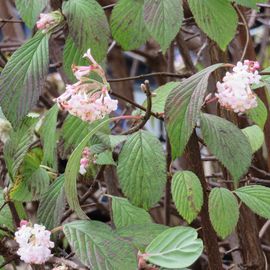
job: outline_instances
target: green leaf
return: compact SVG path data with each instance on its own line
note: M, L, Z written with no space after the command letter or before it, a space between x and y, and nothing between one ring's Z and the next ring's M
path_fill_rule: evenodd
M196 230L192 228L186 227L175 227L166 230L155 238L145 250L147 260L156 265L168 268L182 268L187 267L194 263L198 259L201 254L203 250L203 244L201 240L197 238L198 235Z
M257 9L257 8L256 4L259 3L265 3L268 1L266 0L258 0L260 1L256 0L233 0L233 2L235 2L240 5L248 7L255 9Z
M203 0L198 1L196 0L189 0L188 3L191 10L194 16L196 22L201 29L212 39L217 42L221 49L225 51L226 47L236 34L237 25L238 21L238 17L236 12L229 1Z
M4 157L8 172L13 181L19 168L31 144L33 136L33 129L38 119L27 117L19 128L15 131L14 131L10 134L10 138L7 142L4 147Z
M134 205L147 209L154 205L161 198L166 181L166 163L163 148L159 140L149 132L142 130L140 130L129 137L125 143L119 155L117 171L120 185L124 193Z
M183 13L182 2L181 0L145 0L144 7L144 17L146 26L149 32L155 39L160 45L163 53L165 53L173 39L174 39L180 29L184 15Z
M38 209L37 216L38 222L39 224L43 224L46 228L50 230L60 225L61 219L65 209L65 198L63 185L64 183L64 175L61 175L51 184L48 190L45 194L42 195Z
M145 248L149 245L151 241L164 231L170 227L168 227L160 224L152 223L148 223L144 224L139 224L133 225L135 224L125 227L120 227L122 228L116 230L116 233L119 235L124 239L132 243L136 249L141 250L139 251L144 252Z
M152 112L159 113L164 113L164 109L166 100L170 92L174 89L179 86L180 83L178 82L170 82L163 85L161 86L154 91L155 95L153 95L152 100ZM143 106L146 106L147 103L145 99Z
M71 69L72 64L80 66L85 66L89 65L89 61L82 57L84 53L84 51L82 54L75 44L72 39L72 37L68 36L65 45L63 55L64 69L65 73L71 81L76 81L76 79L73 72L72 71L72 67Z
M201 114L201 126L203 138L209 149L228 170L236 182L242 175L246 173L251 163L252 155L252 150L249 142L247 138L240 129L230 122L222 118L213 115L207 114Z
M112 135L99 132L96 135L101 142L107 147L113 150L116 146L123 142L127 139L127 136L125 135Z
M13 221L11 213L8 205L7 204L1 209L0 214L0 224L3 225L9 229L12 230L14 229ZM2 207L3 206L5 202L3 189L1 187L0 190L0 207ZM6 234L5 232L0 229L0 237Z
M112 151L108 150L106 150L102 152L98 154L97 153L97 157L95 163L99 165L115 165L116 167L116 164L113 158L113 154Z
M249 186L241 187L234 191L235 193L240 199L242 201L254 212L258 215L259 215L269 220L270 216L270 188L258 185L251 185Z
M33 28L34 27L36 22L39 15L48 4L48 0L16 0L16 7L18 10L23 20L29 28Z
M65 180L64 184L67 201L71 209L75 211L78 216L83 219L88 218L86 214L83 211L80 206L77 194L77 190L76 181L79 170L80 165L80 161L83 150L87 145L92 136L103 128L107 126L111 119L106 119L106 120L100 123L89 132L87 134L81 141L71 155L68 160L68 161L65 172Z
M57 136L56 132L57 118L59 109L56 103L46 114L42 125L40 129L40 135L43 146L44 155L43 157L42 164L50 167L55 169L57 168L56 151L56 144Z
M113 220L115 225L117 229L131 225L138 224L152 223L151 217L148 212L147 212L143 209L135 206L130 203L127 199L113 196L112 198L112 202Z
M203 203L203 191L200 182L198 178L193 172L189 171L183 171L179 172L173 175L171 190L172 188L172 197L176 207L180 215L189 223L190 223L196 218L200 211Z
M258 106L252 109L247 112L247 116L256 124L263 130L267 119L268 114L267 109L263 102L260 98L257 97L257 100Z
M225 188L215 188L211 190L209 198L209 213L212 224L214 228L218 235L224 238L230 235L234 230L239 218L239 212L238 203L236 198L231 191Z
M170 92L166 101L165 108L165 121L166 127L170 140L172 147L172 155L174 159L182 155L195 126L200 115L200 111L204 101L204 97L207 90L208 83L208 79L211 73L224 64L216 64L201 71L180 83Z
M137 270L137 262L136 255L132 246L118 236L115 232L110 229L110 227L103 223L95 221L76 221L64 225L64 233L76 254L82 262L84 264L93 270Z
M111 17L111 27L113 38L121 45L124 50L130 50L135 49L139 47L145 43L149 36L149 34L146 28L143 16L143 8L144 0L119 0L116 5L113 9Z
M45 35L39 32L36 35L18 49L11 57L1 74L0 81L0 105L6 117L11 123L15 127L36 104L45 81L48 72L49 56L48 47L49 35Z
M264 142L264 134L260 127L256 125L255 125L242 129L243 132L247 137L250 143L252 150L253 154L255 152L261 148Z
M79 118L71 115L68 115L64 122L61 135L64 141L64 153L65 155L78 146L78 145L88 133L89 131L89 123L83 121Z
M70 0L63 3L63 12L67 19L68 24L69 28L69 33L79 50L82 54L86 52L91 47L91 52L97 62L103 60L106 55L107 51L109 36L109 27L106 16L102 8L96 0Z

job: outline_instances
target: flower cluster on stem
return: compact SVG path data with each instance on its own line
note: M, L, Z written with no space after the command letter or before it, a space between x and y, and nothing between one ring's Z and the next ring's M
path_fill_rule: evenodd
M110 98L109 91L109 85L105 77L105 73L101 66L97 63L91 54L90 48L84 56L86 58L92 63L88 66L78 66L72 65L72 68L74 75L78 80L75 84L66 86L66 91L60 96L56 100L56 101L61 109L69 112L69 113L82 119L83 121L92 122L96 120L101 119L113 111L117 110L118 101ZM102 82L89 78L89 76L92 72L96 73L100 77Z
M47 230L44 226L37 224L32 225L30 222L22 220L18 229L15 233L15 239L19 246L17 253L20 257L20 259L26 263L33 264L44 264L52 256L51 252L51 248L55 247L54 246L54 242L50 241L51 232Z
M245 60L244 63L238 62L236 66L234 67L232 72L227 72L222 82L217 82L217 91L216 96L221 106L236 113L243 113L257 106L257 98L251 89L251 84L259 84L261 77L258 72L260 66L258 62L247 60Z

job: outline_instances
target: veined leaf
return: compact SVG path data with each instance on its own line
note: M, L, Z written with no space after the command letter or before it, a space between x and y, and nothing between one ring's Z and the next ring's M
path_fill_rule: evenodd
M1 74L0 81L0 105L6 117L11 123L15 127L36 104L48 72L49 56L48 47L49 35L37 32L36 35L18 49L11 57Z
M258 185L249 185L251 186L246 186L239 188L234 191L235 193L240 199L242 201L254 212L258 215L259 215L269 220L270 216L270 188Z
M257 103L258 103L257 107L256 107L252 109L247 112L247 116L256 124L263 130L264 128L265 123L267 119L268 114L267 109L262 100L258 97L257 98Z
M76 221L64 225L64 233L76 254L85 265L91 268L91 270L137 270L137 261L135 251L132 246L122 239L105 224L97 221Z
M190 171L181 171L174 174L172 181L172 185L171 187L173 200L178 211L181 216L190 223L194 220L199 213L203 203L203 193L200 181L194 173Z
M0 214L0 224L5 226L6 227L11 230L14 228L13 221L13 219L9 208L7 204L1 209ZM0 207L2 207L3 206L5 202L3 190L4 189L0 188ZM5 232L0 229L0 237L6 234Z
M264 134L260 127L256 125L252 125L254 126L247 127L243 129L242 130L242 131L247 137L250 143L252 150L253 154L255 152L261 148L264 142Z
M252 155L252 150L249 142L247 138L240 129L230 122L222 118L218 117L214 115L206 114L201 114L201 127L203 138L206 143L208 148L229 171L235 181L239 180L240 177L245 173L246 173L251 163Z
M43 145L44 156L43 157L42 164L50 167L56 169L57 165L56 154L56 145L57 135L56 133L57 117L59 109L56 103L46 114L42 125L40 129L40 134Z
M224 64L216 64L201 71L180 83L170 92L166 101L165 108L165 121L166 127L170 140L172 147L172 155L174 159L182 155L199 117L201 108L203 104L205 94L207 90L208 83L208 79L211 73Z
M146 255L146 259L152 263L166 268L182 268L187 267L194 263L198 259L201 254L203 250L203 244L201 240L197 238L198 235L196 230L192 228L186 227L173 227L175 228L170 228L163 232L155 238L145 250Z
M164 231L170 227L168 227L160 224L152 223L146 223L144 224L136 224L130 225L126 227L120 227L122 228L116 230L116 232L119 236L128 241L132 243L134 246L136 248L142 252L144 252L145 248L151 243L151 241Z
M214 228L218 235L224 238L231 234L235 228L237 224L239 217L239 212L238 203L236 198L231 191L225 188L215 188L211 190L209 198L209 213L212 224Z
M134 205L147 209L154 205L161 197L163 192L166 180L166 164L162 145L157 138L147 131L140 130L129 137L125 143L119 155L117 171L120 185L124 193Z
M238 21L238 17L236 12L229 1L203 0L198 1L196 0L189 0L188 3L191 10L194 16L196 22L201 29L212 39L217 42L221 49L225 50L230 41L232 40L235 35Z
M113 158L113 154L111 150L106 150L104 151L100 152L102 153L97 154L97 157L95 163L98 165L112 165L116 166L116 164Z
M144 17L147 29L155 39L160 45L163 53L165 53L170 44L175 37L179 31L181 26L184 15L183 16L182 0L144 0Z
M63 185L64 183L64 175L61 175L51 184L48 190L45 194L42 195L38 209L37 216L38 222L39 224L43 224L46 228L50 230L58 226L59 226L65 207L65 198Z
M130 203L127 199L113 196L112 198L112 202L113 220L115 225L117 229L131 225L138 224L152 223L151 217L148 212L147 212L143 209L135 206Z
M42 11L48 4L48 0L16 0L16 8L18 9L19 13L24 21L28 27L32 28L34 27L36 22L39 15Z
M111 27L113 38L122 46L124 50L130 50L135 49L139 47L147 41L149 34L146 28L143 16L143 8L144 0L119 0L116 5L113 9L111 17Z
M81 53L85 53L87 49L91 48L91 52L97 62L103 60L106 55L107 51L109 36L109 27L106 16L102 8L96 0L70 0L63 3L63 12L67 19L69 28L69 33L73 40L76 45Z

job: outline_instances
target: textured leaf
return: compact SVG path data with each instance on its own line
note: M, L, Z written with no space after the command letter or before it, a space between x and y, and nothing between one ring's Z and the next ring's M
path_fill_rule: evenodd
M23 118L36 104L48 72L49 56L48 47L49 35L45 35L40 32L38 32L35 36L17 50L11 57L1 74L0 81L0 104L4 114L14 127L20 122Z
M0 214L0 225L4 226L11 230L14 228L12 216L9 208L7 204L1 209ZM5 203L3 190L4 189L0 188L0 206L1 208L4 204ZM6 234L5 232L0 229L0 237Z
M86 214L83 211L80 206L77 194L77 188L76 181L79 170L80 165L80 161L83 150L87 145L92 136L103 128L107 126L111 119L107 119L95 127L89 132L87 134L81 141L71 155L68 160L68 161L65 172L65 182L64 184L67 201L71 209L73 209L79 217L83 219L88 218Z
M130 203L127 199L119 197L114 197L113 195L112 199L112 203L113 219L115 225L117 229L131 225L138 224L152 223L151 217L148 212L147 212L143 209L135 206Z
M230 122L222 118L213 115L207 114L201 114L201 126L203 138L207 145L209 149L221 162L229 171L235 181L239 180L240 177L245 173L246 173L251 163L252 155L252 151L251 147L247 138L240 129Z
M24 21L28 27L33 28L36 22L39 15L47 5L48 4L48 0L16 0L16 8L18 9L19 13Z
M151 241L161 233L167 229L170 227L168 227L160 224L152 223L148 223L144 224L140 224L132 225L118 229L117 228L116 233L126 240L130 242L134 245L134 247L143 252L148 245L149 245Z
M165 121L166 127L170 140L172 147L172 155L174 159L182 155L187 143L199 117L201 108L203 104L205 94L207 90L208 83L208 79L211 73L215 70L224 64L216 64L207 68L185 80L176 86L170 93L166 101L165 108Z
M111 27L113 38L122 46L124 50L130 50L135 49L139 47L145 43L149 36L149 34L146 28L143 16L143 0L119 0L116 5L113 9L111 17Z
M140 130L129 137L125 143L119 155L117 171L120 185L124 193L134 205L147 209L154 205L161 198L164 188L166 180L166 163L162 145L157 138L147 131Z
M98 154L96 159L95 163L99 165L115 165L116 167L116 164L113 158L113 154L112 151L108 150L106 150Z
M163 53L165 53L170 44L175 37L179 31L182 23L183 18L183 14L182 1L180 0L145 0L144 9L144 17L146 26L149 32L155 39L160 45Z
M200 181L196 175L190 171L181 171L183 172L178 172L173 176L172 183L172 194L173 200L178 211L181 216L189 223L190 223L196 218L199 213L203 203L203 193Z
M91 268L91 270L137 270L137 262L136 255L132 246L122 239L105 224L97 221L76 221L64 225L64 233L76 254L85 265Z
M80 66L85 66L89 65L89 61L82 57L84 53L85 52L81 53L79 49L78 49L70 36L69 35L66 41L63 54L63 58L65 74L67 75L70 80L75 82L76 80L71 68L72 64L74 64Z
M262 100L257 97L258 106L252 109L247 112L247 116L256 124L263 130L264 128L265 123L267 119L268 114L267 109Z
M253 153L260 149L262 146L264 142L264 134L260 127L256 126L258 125L255 125L242 129L243 132L247 137L250 143L252 150Z
M109 27L106 16L102 8L96 0L71 0L63 2L63 12L67 19L68 24L69 28L69 33L77 47L82 54L86 52L88 48L91 48L91 52L94 57L98 62L104 59L106 55L107 51L109 36Z
M258 185L249 185L251 186L247 186L239 188L235 191L236 194L240 199L242 201L255 213L269 220L270 216L270 188Z
M50 230L60 225L60 223L65 207L65 198L63 185L64 183L64 175L61 175L51 184L47 192L42 196L38 209L37 216L38 222L39 224L43 224L46 228Z
M50 167L56 169L57 165L56 154L56 145L57 135L56 133L57 117L59 109L56 103L46 114L42 125L40 131L41 140L43 145L44 154L42 164Z
M230 235L234 230L239 218L239 212L238 203L236 198L231 191L225 188L215 188L211 190L209 198L209 213L212 224L214 228L218 235L224 238Z
M161 86L154 91L155 95L152 98L152 108L151 110L156 113L164 113L164 109L166 100L170 92L174 89L180 85L180 83L178 82L170 82L163 85ZM143 106L146 106L147 104L146 99L143 104Z
M187 267L194 263L198 259L201 254L203 250L203 244L201 240L197 238L198 235L196 230L192 228L186 227L175 227L166 230L155 238L146 249L145 251L147 255L147 260L156 265L168 268L180 268Z
M236 12L229 1L203 0L198 1L196 0L189 0L188 3L191 10L194 16L196 22L201 29L212 39L217 42L221 49L225 50L230 41L232 40L235 35L238 21L238 17Z
M127 139L127 136L125 135L112 135L99 132L96 135L98 138L104 145L113 150L117 145L123 142Z

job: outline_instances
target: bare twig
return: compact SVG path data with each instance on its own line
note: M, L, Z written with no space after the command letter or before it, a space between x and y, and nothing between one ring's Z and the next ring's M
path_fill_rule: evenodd
M261 239L268 229L270 225L270 220L267 220L261 229L259 233L259 238Z

